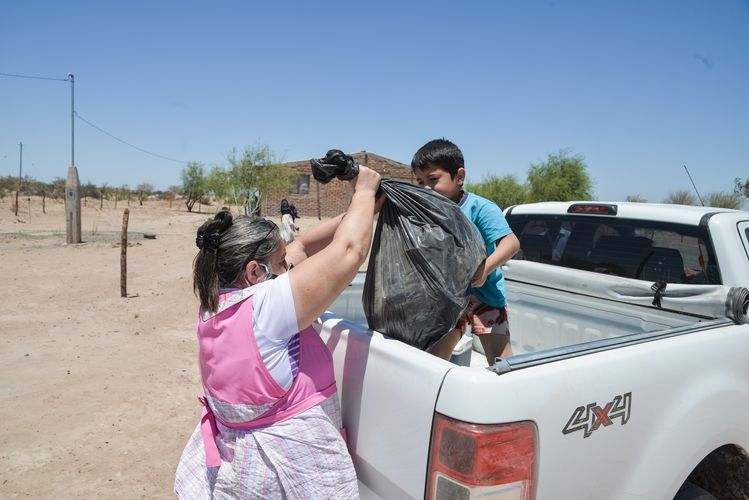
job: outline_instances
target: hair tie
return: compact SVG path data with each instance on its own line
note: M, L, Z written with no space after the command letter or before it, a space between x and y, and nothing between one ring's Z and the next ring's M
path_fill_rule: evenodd
M199 249L203 250L207 249L212 250L218 249L220 241L220 232L214 232L207 234L203 232L199 232L196 238L196 245Z

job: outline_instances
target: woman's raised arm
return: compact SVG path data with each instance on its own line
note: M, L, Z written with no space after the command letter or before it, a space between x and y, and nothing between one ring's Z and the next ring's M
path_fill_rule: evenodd
M287 259L296 266L288 272L297 315L299 329L307 327L323 313L335 300L351 281L366 257L370 248L375 208L375 195L379 186L380 174L368 168L360 166L359 175L350 181L353 191L351 203L346 213L329 221L302 235L287 247Z

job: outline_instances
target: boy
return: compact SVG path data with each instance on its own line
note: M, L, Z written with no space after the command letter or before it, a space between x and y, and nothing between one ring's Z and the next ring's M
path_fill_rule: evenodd
M470 322L473 333L478 335L489 364L493 365L496 357L506 357L512 355L507 318L504 278L499 267L516 254L519 248L519 241L510 228L499 207L494 202L462 190L465 178L464 158L459 148L447 139L435 139L420 148L413 157L411 166L420 186L433 190L457 203L469 219L476 225L485 241L487 257L484 265L479 268L473 278L469 306L457 326L429 348L428 352L444 359L449 359L455 346L465 331L466 322Z

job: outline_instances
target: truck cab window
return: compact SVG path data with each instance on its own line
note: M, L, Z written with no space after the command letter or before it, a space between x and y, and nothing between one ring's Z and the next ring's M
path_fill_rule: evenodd
M605 216L567 215L513 215L508 220L513 230L519 237L521 249L514 259L519 259L648 281L665 281L669 283L717 284L721 282L709 237L703 229L685 225L648 221L642 221Z

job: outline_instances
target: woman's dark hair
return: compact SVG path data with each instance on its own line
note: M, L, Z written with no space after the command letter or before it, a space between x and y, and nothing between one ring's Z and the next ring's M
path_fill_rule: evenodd
M438 167L446 171L450 174L452 179L454 179L459 168L464 168L464 158L460 149L453 143L445 138L433 140L422 146L415 154L411 162L411 167L413 171L426 169L431 166Z
M281 202L280 208L280 212L283 214L291 214L291 206L287 199L282 199Z
M203 309L214 313L218 307L220 288L241 287L248 285L241 279L247 264L252 260L260 262L267 262L272 254L279 248L281 239L278 227L272 222L259 217L239 216L234 221L230 212L222 210L214 218L207 221L197 230L196 244L200 250L194 259L193 268L193 290L199 298Z

